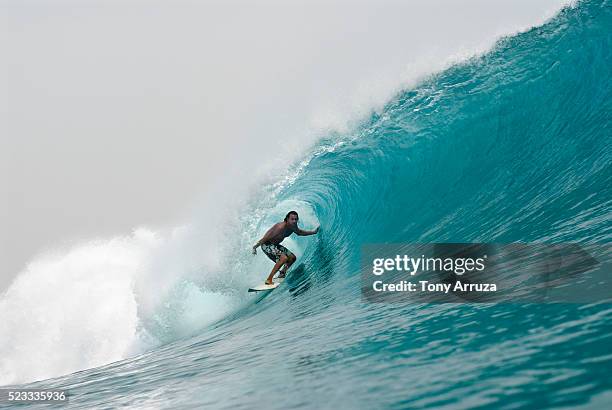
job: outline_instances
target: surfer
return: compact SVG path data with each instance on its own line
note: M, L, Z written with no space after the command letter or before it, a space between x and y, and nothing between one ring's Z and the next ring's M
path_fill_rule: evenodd
M275 264L270 274L264 284L270 285L273 283L272 279L276 273L283 265L283 269L280 271L279 278L284 278L288 269L296 260L296 256L286 248L280 244L284 239L294 233L300 236L305 236L317 234L319 227L312 231L307 231L300 229L297 225L299 219L297 211L289 211L285 217L283 222L279 222L272 226L258 242L253 246L252 251L253 255L257 253L257 247L261 246L263 251Z

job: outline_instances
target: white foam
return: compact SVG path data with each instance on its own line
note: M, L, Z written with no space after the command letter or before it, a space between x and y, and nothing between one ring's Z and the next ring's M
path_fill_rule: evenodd
M231 296L232 289L224 286L214 274L216 262L211 258L207 267L204 255L197 261L182 256L185 242L193 239L185 228L163 235L144 229L137 229L132 235L104 240L95 240L67 250L49 253L34 260L15 280L0 300L0 315L4 328L0 335L0 385L19 383L47 378L105 364L142 352L159 344L187 336L227 314L239 300Z

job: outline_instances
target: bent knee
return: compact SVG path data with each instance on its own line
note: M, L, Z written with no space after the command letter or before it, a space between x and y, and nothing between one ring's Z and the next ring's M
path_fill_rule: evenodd
M279 258L279 261L285 263L283 262L287 262L288 258L287 256L283 254L283 256L282 254Z
M297 258L296 257L294 254L290 254L288 257L289 261L294 262L295 262Z

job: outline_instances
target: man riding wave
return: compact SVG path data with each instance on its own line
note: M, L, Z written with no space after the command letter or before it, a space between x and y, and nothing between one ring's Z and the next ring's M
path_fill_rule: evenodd
M275 264L271 272L265 282L268 285L274 284L272 280L275 274L283 267L279 274L279 278L284 278L288 269L296 260L296 256L285 247L280 244L284 239L294 233L300 236L305 236L317 234L319 230L319 227L312 231L307 231L300 229L297 225L299 218L297 211L289 211L282 222L277 223L270 228L265 234L253 247L253 254L257 253L256 249L260 246L263 251Z

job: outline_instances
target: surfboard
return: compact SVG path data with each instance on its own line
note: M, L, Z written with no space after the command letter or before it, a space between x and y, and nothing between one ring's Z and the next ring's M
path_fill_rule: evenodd
M274 283L270 285L265 284L256 286L253 287L248 289L248 292L254 292L269 291L274 289L280 285L280 283Z
M280 285L283 282L284 278L277 278L273 279L273 284L270 285L264 284L252 287L248 289L248 292L256 292L269 291L274 289Z

